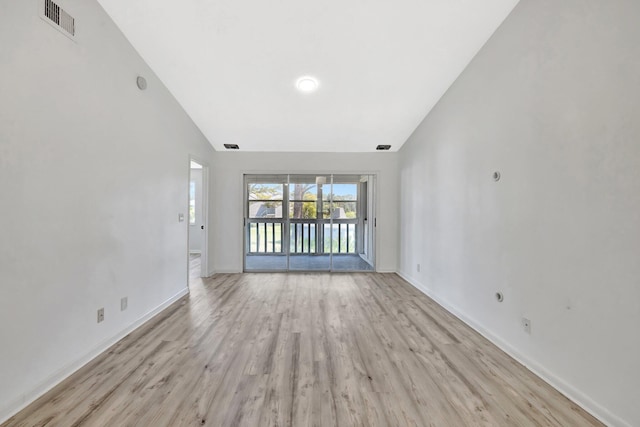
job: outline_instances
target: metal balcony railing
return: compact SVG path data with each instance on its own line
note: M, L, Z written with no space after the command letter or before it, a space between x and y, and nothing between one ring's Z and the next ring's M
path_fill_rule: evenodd
M253 222L249 224L249 242L248 251L251 253L271 253L275 254L279 253L283 253L284 231L284 224L277 222Z
M333 224L327 221L291 220L288 237L290 254L355 254L357 247L357 219L333 220ZM248 252L255 254L284 254L286 247L285 222L274 222L273 220L261 221L252 220L249 224L248 245Z
M316 247L317 249L316 243L318 240L317 227L315 222L312 223L308 222L292 222L290 225L290 254L312 254L317 252Z

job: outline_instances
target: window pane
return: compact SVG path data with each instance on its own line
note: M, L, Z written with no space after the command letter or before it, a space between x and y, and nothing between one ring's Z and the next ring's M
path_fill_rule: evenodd
M304 200L315 201L317 198L317 187L315 184L307 183L290 183L289 186L289 200Z
M251 183L253 184L248 184L249 198L251 200L283 200L283 184L257 183Z
M291 219L316 219L316 214L317 210L315 201L311 202L290 202L289 213Z
M332 208L330 202L323 202L323 218L326 219L332 218L333 219L353 219L357 218L357 202L334 202Z
M323 201L329 201L331 196L331 189L332 191L331 184L329 183L322 185L322 197Z
M330 217L330 210L331 204L332 203L324 201L326 202L323 202L323 207L322 218L325 219L329 219Z
M346 200L353 201L357 200L358 188L358 183L350 183L348 184L333 184L333 200L335 201ZM332 189L330 184L324 184L323 187L323 200L328 201L331 194Z
M333 219L350 219L357 218L357 202L335 202L334 200L333 207L332 215Z
M249 218L282 218L282 202L264 201L249 201Z

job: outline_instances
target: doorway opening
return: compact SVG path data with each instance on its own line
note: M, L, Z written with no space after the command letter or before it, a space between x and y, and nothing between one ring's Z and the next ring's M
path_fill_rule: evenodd
M189 170L189 189L188 220L188 271L189 283L199 278L208 276L207 258L208 248L207 229L208 185L209 170L207 164L190 157Z
M365 174L322 174L318 175L300 174L275 175L244 175L245 205L245 219L244 270L256 272L267 271L373 271L375 267L375 219L374 215L375 185L375 175Z

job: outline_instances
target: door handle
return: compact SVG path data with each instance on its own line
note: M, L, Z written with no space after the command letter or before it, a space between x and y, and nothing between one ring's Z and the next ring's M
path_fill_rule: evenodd
M201 230L204 230L204 225L201 225Z

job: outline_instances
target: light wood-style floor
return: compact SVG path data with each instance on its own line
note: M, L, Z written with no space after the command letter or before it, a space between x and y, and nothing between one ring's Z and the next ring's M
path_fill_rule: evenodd
M222 274L193 284L191 294L124 339L4 425L9 426L171 426L194 425L223 426L595 426L602 424L394 274L368 273L344 274Z

